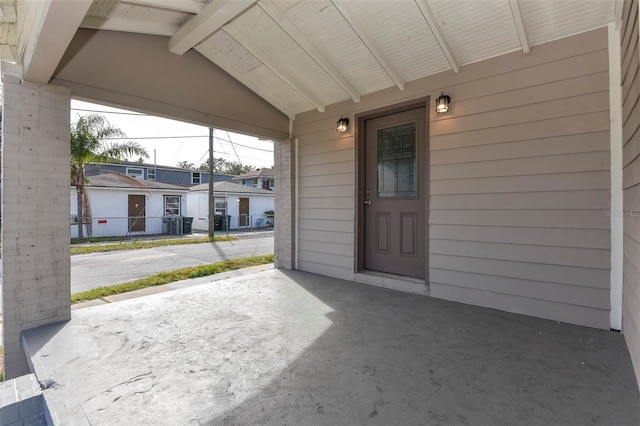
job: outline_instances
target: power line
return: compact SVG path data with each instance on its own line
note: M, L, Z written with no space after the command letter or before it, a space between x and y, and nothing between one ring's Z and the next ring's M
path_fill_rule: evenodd
M197 164L198 165L202 164L202 161L207 154L208 154L209 150L208 148L201 157Z
M153 117L149 115L141 113L129 112L106 111L87 109L75 108L71 108L71 110L75 111L90 112L96 113L111 114L129 115L136 116L140 116Z
M185 135L183 136L157 136L135 137L113 137L103 138L106 140L125 140L136 139L140 140L145 139L175 139L198 138L208 138L208 136L189 135Z
M239 156L235 147L234 143L230 141L230 136L228 132L226 132L227 136L228 137L230 142L231 142L231 146L237 158L239 163L242 165L242 161Z
M250 149L267 152L271 153L274 151L272 150L254 147L247 145L242 144L225 139L216 137L213 137L216 139L220 141L226 142L231 144Z
M171 164L173 164L184 145L185 141L184 140L178 149L175 153L171 161Z
M182 136L157 136L135 137L115 137L103 138L106 140L142 140L165 139L178 139L201 138L209 138L205 135L201 136L195 135L186 135ZM214 137L214 139L234 145L249 149L271 153L273 153L273 150L266 149L262 148L253 147L249 145L242 144L225 139L224 138Z
M97 110L77 108L72 108L70 109L75 111L90 112L110 114L114 114L127 115L157 118L163 118L154 116L148 114L131 112L107 111ZM208 135L199 136L193 135L189 135L187 136L171 136L149 137L125 138L105 138L108 139L160 139L183 138L201 138L208 137ZM234 142L230 140L229 132L227 130L228 139L217 137L213 137L216 139L238 145L244 147L254 149L258 149L253 147ZM273 144L273 141L268 139L258 138L261 142Z

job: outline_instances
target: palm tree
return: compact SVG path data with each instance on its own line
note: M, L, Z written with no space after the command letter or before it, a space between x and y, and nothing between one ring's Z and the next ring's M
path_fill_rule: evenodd
M91 212L85 190L85 185L88 181L85 177L85 166L90 163L101 163L115 159L121 160L131 155L141 156L148 159L148 152L136 142L129 141L117 143L107 143L107 139L117 137L126 137L120 129L110 124L105 117L99 114L90 114L79 118L71 127L70 141L71 145L70 155L71 167L71 179L76 187L78 212L78 238L83 238L83 226L86 217L88 219L87 234L91 237Z

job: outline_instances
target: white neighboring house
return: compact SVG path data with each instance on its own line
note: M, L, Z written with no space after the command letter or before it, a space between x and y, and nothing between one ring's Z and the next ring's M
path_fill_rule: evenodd
M87 177L89 181L85 187L89 201L92 214L93 237L173 233L167 216L183 216L186 211L186 197L189 192L187 188L176 185L153 181L143 180L138 181L118 173L106 173ZM76 239L78 230L77 221L77 198L75 186L71 186L70 195L71 221L71 237Z
M225 217L224 215L230 216L229 223L229 229L259 228L273 226L273 216L265 214L265 212L274 210L274 191L245 186L230 182L214 182L215 216ZM202 184L191 187L187 200L187 216L193 217L193 229L207 231L209 226L208 217L208 184Z

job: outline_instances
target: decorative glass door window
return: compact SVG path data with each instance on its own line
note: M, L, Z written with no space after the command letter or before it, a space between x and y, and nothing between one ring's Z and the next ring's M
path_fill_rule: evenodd
M416 126L414 122L402 125L381 129L377 133L377 197L417 197L417 179Z

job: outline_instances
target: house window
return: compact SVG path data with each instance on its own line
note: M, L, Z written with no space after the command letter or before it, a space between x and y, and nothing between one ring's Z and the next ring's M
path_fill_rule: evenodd
M139 179L144 179L144 170L141 168L132 168L126 167L126 172L127 176Z
M175 195L164 195L164 208L165 216L176 215L180 215L181 196Z
M227 208L227 204L225 200L224 199L220 200L219 199L215 199L215 206L214 204L215 210L215 215L226 215Z
M195 184L200 184L201 182L201 173L199 172L192 172L192 183Z
M156 178L156 172L155 168L151 168L147 169L147 179L150 180L155 180Z

